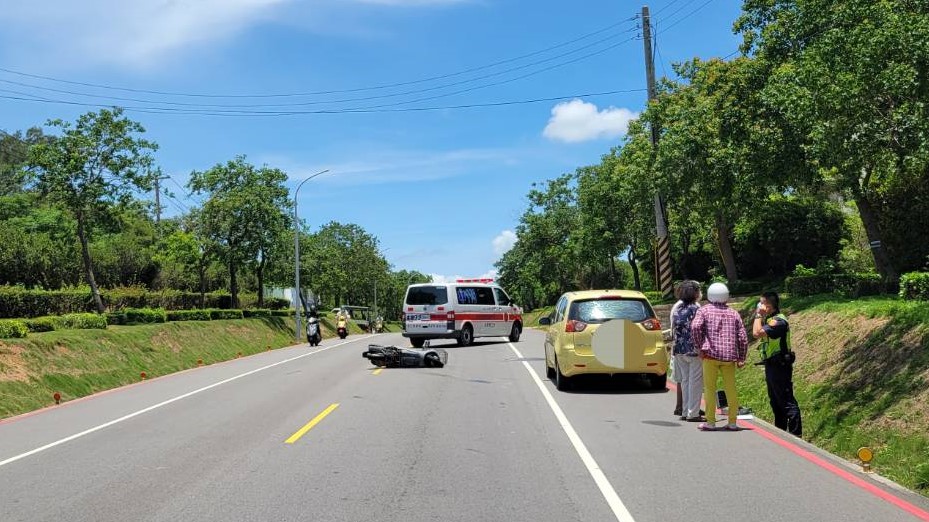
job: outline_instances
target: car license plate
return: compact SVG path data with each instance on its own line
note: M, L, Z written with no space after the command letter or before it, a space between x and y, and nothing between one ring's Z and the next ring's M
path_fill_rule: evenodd
M430 314L407 314L407 320L410 321L429 321L431 318Z

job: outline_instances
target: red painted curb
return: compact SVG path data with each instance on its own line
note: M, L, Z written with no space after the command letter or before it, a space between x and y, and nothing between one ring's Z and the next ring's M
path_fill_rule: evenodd
M929 512L923 510L918 507L835 465L789 441L781 438L769 432L763 427L750 421L744 421L756 428L751 431L787 449L795 454L812 463L857 486L885 501L890 503L924 521L929 522ZM677 387L674 383L668 383L668 388L675 392Z

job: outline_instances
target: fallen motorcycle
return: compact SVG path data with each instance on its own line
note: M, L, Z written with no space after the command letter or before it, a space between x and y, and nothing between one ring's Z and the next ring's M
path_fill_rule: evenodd
M447 364L448 355L445 349L418 349L400 348L393 346L384 346L372 344L361 356L368 359L374 366L390 368L414 367L441 368Z

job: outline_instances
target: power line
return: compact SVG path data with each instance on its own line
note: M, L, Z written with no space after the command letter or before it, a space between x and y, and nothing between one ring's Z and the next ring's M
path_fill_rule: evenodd
M446 93L397 102L359 107L334 109L278 111L254 111L233 109L225 110L206 110L151 106L123 106L127 110L132 110L137 112L210 115L268 115L273 116L307 114L324 114L354 112L396 112L377 110L400 106L443 98L509 83L540 74L547 71L584 60L604 53L637 38L632 37L602 49L534 71L516 77ZM3 99L52 103L99 108L112 106L112 104L86 103L69 100L52 99L15 91L18 96L0 96ZM438 110L438 107L430 110Z
M583 46L560 54L519 66L472 78L421 89L409 90L403 92L361 97L277 104L207 104L154 100L113 96L104 96L90 93L47 87L4 79L0 79L0 82L50 92L94 98L99 98L106 101L113 100L140 103L202 108L238 108L289 107L344 103L392 98L430 92L454 87L504 75L546 63L575 54L579 52L612 40L636 29L632 29L604 38ZM579 57L579 61L616 47L618 45L613 45L590 54ZM571 60L557 65L558 67L575 62ZM492 83L486 86L494 86L500 84ZM550 70L546 68L538 72Z
M674 17L677 14L685 9L689 6L693 4L696 0L688 0L675 10L666 16L661 20L662 22ZM654 14L657 15L657 13Z
M673 0L667 4L653 13L652 16L656 16L666 9L670 7L679 1L680 0Z
M168 96L203 98L269 98L310 96L378 90L399 87L429 82L449 78L487 69L531 57L564 47L603 33L637 19L635 16L614 23L603 28L581 36L534 52L480 66L466 69L455 72L402 82L347 89L291 93L253 94L219 94L187 93L130 88L85 82L81 82L34 74L1 67L0 71L19 76L81 86L110 90Z
M239 113L221 112L197 112L180 109L137 107L123 107L127 111L158 114L172 114L214 116L285 116L327 114L373 113L424 112L428 111L494 107L518 105L556 101L561 101L569 99L604 96L624 93L645 92L645 88L639 88L591 93L576 94L572 95L520 100L440 106L397 108L371 108L295 111L287 112L253 112L243 111ZM0 95L0 99L81 106L99 108L107 108L111 106L105 105L84 103L62 100L17 97Z
M712 0L706 0L704 3L669 25L662 30L666 31L677 25L684 20L688 18L714 1Z

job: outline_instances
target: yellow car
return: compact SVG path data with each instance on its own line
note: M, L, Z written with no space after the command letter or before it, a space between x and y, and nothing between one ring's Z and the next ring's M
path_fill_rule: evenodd
M546 326L545 359L547 375L560 391L570 389L572 377L582 374L646 374L652 389L665 389L669 362L661 326L648 300L641 292L625 290L589 290L566 293L560 297L552 314L539 320L540 325Z

